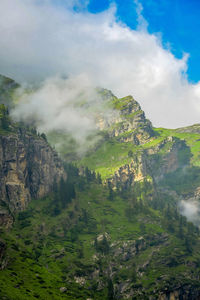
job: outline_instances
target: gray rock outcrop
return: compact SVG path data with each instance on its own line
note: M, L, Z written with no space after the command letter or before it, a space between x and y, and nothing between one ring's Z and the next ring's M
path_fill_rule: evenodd
M30 134L25 130L19 129L18 132L0 136L0 197L1 201L0 218L0 225L4 225L9 227L12 222L11 217L15 212L24 210L31 199L43 197L51 191L54 180L60 181L61 177L66 177L61 161L56 153L43 138Z

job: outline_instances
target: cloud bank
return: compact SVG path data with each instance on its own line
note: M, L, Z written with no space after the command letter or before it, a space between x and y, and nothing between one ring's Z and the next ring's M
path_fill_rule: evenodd
M50 132L54 130L69 132L72 133L76 140L84 141L89 134L95 129L95 123L94 118L90 115L86 115L87 105L98 103L99 100L97 95L90 85L87 79L83 74L74 78L67 79L58 77L48 79L41 84L37 89L33 89L33 91L27 90L23 87L17 90L17 97L20 101L13 111L11 111L12 116L18 121L22 120L26 123L36 125L40 132ZM80 104L85 103L87 98L86 107Z
M18 121L22 121L31 126L36 126L39 131L47 133L50 140L55 145L57 150L63 152L62 150L67 147L74 148L73 151L81 155L84 153L97 142L101 138L97 134L98 127L100 124L96 121L101 121L106 124L114 117L118 116L118 112L110 108L109 104L105 101L99 89L94 89L89 79L84 73L78 76L67 78L55 77L46 79L38 87L22 86L16 90L16 100L19 99L18 103L10 112L14 120Z
M200 122L200 83L194 84L187 82L187 54L181 59L175 58L169 49L165 49L159 36L147 33L146 26L142 26L143 19L141 14L142 8L138 8L139 27L135 31L129 28L124 24L118 22L115 17L115 7L113 6L105 12L94 14L89 13L83 6L74 12L73 7L76 1L59 1L67 5L61 5L58 1L42 0L38 1L32 0L0 0L0 38L1 42L0 53L0 72L14 78L20 82L31 82L45 80L49 77L53 77L59 74L76 77L83 73L87 75L92 85L110 89L119 97L131 94L139 101L146 113L155 126L178 127Z

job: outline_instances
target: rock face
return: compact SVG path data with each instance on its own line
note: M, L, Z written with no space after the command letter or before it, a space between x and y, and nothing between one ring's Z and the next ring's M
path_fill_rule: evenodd
M148 171L145 156L145 154L143 153L137 157L133 158L132 162L121 167L115 173L112 179L109 180L112 182L113 187L117 187L119 185L124 188L126 189L134 185L134 182L144 180L144 178L148 175Z
M133 144L137 145L145 143L148 139L154 135L151 122L147 119L146 119L145 115L137 101L134 100L132 96L129 96L118 100L122 101L123 105L120 108L120 115L121 119L119 123L115 125L112 131L112 136L118 137L119 135L119 141L124 142L133 142Z
M108 264L104 264L100 272L99 269L92 270L94 271L90 274L85 275L91 278L90 279L96 280L98 283L98 290L102 289L105 284L102 280L102 274L109 274L110 278L112 278L114 285L115 299L148 299L144 295L144 298L139 297L142 290L142 286L133 283L135 277L142 278L144 272L150 264L152 258L156 252L159 252L160 247L167 245L169 239L168 235L163 233L149 236L144 238L143 235L136 240L117 241L113 242L110 246L110 254L112 258L108 260ZM150 248L152 244L155 246L154 250L150 251L144 261L136 267L134 263L135 259L148 248ZM94 259L96 261L100 261L102 257L102 254L96 252ZM158 297L154 297L151 299L158 299ZM131 276L127 274L132 274L132 278L129 277ZM87 277L85 277L86 282Z
M129 96L119 99L112 95L111 100L112 98L112 105L114 109L113 113L109 117L105 119L105 117L100 115L97 120L97 127L101 130L108 130L109 137L117 137L118 141L123 142L131 142L136 145L143 144L148 141L149 138L154 136L154 133L151 122L147 119L146 119L145 115L137 101L135 101L133 97Z
M179 138L169 136L169 137L164 140L160 143L154 149L150 149L147 151L148 157L146 160L148 167L147 167L150 172L150 175L152 175L157 183L167 174L175 171L179 168L184 166L189 165L190 161L191 153L189 148L186 144L185 141L178 139Z
M184 162L185 164L189 163L190 154L189 149L185 142L173 137L169 137L155 147L151 149L141 151L133 156L130 164L123 165L116 171L113 177L109 179L112 183L113 187L119 185L125 188L128 188L134 185L135 182L142 181L146 178L152 178L155 183L159 183L159 181L163 179L166 174L176 171L179 168L184 166L183 161L181 155L184 151Z
M189 286L184 286L186 287L180 288L179 289L172 291L167 292L169 293L164 293L159 296L158 300L177 300L181 299L186 300L196 300L200 299L200 292L198 288L197 289L193 287Z
M61 162L56 153L43 138L31 134L24 130L19 129L18 132L0 136L0 191L1 205L2 207L0 211L0 224L9 227L12 222L11 215L16 212L24 210L31 198L37 198L45 196L49 192L51 191L55 177L58 182L61 177L67 177L62 166Z

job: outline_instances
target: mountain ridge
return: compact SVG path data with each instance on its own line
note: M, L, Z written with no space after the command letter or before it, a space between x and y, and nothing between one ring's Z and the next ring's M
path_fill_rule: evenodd
M109 91L100 89L103 98L113 115L110 120L94 109L100 129L96 134L100 137L95 145L78 159L75 155L68 156L68 148L61 152L64 162L59 159L52 148L48 145L44 134L38 135L34 128L11 122L6 106L1 105L0 124L0 138L3 151L9 158L2 157L3 164L1 180L15 177L19 178L18 161L22 160L23 170L26 169L28 178L33 176L37 187L30 190L32 200L20 209L13 209L12 227L8 230L4 223L0 228L1 235L0 244L0 297L5 300L48 299L122 299L159 300L176 299L195 300L200 297L199 273L200 269L200 242L199 223L191 223L182 215L179 206L182 200L190 202L192 196L196 202L200 201L200 158L199 133L193 132L177 129L154 128L146 118L139 104L130 96L119 99ZM23 157L32 166L27 168ZM17 202L17 198L14 194L12 199ZM16 152L23 155L16 158ZM76 151L73 145L71 153ZM26 179L25 185L30 181Z

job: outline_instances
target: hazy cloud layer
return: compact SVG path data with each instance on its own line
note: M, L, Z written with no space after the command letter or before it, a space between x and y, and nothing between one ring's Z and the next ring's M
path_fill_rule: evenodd
M55 131L62 136L56 139L56 147L58 151L70 141L66 139L66 134L69 134L77 142L74 151L81 154L88 150L98 139L96 135L98 125L96 120L104 120L105 124L113 117L118 116L118 112L111 109L110 107L97 90L93 88L89 79L84 73L78 76L67 78L56 77L50 78L44 81L36 88L29 85L20 87L16 92L16 99L20 99L18 103L11 112L12 117L17 121L23 121L27 124L32 125L36 125L39 131L52 134Z
M19 103L11 113L14 118L18 121L22 120L26 123L36 125L40 132L50 132L54 130L66 132L73 134L73 137L81 144L86 141L84 140L96 130L94 115L88 113L88 106L100 106L100 98L96 91L92 88L88 79L85 75L80 75L73 78L69 78L67 79L58 77L50 78L40 84L42 85L36 89L30 90L24 87L17 90L17 96L20 100Z
M200 122L200 84L192 84L188 82L186 74L187 68L187 54L181 59L176 59L169 50L163 48L159 36L149 34L146 30L147 25L142 17L142 7L138 4L138 16L139 26L137 30L132 30L123 24L117 22L115 18L115 6L104 12L95 15L87 12L86 8L75 13L72 8L75 1L66 1L69 5L64 6L55 5L53 1L47 0L36 1L32 0L0 0L0 38L1 42L0 53L0 73L10 76L21 82L39 80L54 76L58 74L74 76L85 73L89 79L92 85L110 89L118 96L123 96L131 94L141 103L144 110L155 126L178 127Z

